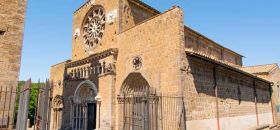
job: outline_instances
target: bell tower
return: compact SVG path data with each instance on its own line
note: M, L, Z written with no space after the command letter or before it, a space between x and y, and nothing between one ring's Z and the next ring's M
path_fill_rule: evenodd
M1 0L0 5L1 9L0 10L0 116L0 128L7 129L12 129L14 107L16 94L16 89L19 76L21 58L22 50L23 35L24 31L24 25L26 5L27 0Z

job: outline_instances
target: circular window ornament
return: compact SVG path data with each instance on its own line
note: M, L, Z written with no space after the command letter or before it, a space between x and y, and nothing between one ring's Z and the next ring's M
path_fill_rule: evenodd
M139 70L142 66L142 61L141 57L135 57L133 60L133 67L135 70Z
M100 44L101 38L103 37L105 26L106 21L105 20L105 15L104 8L99 6L95 7L93 7L88 13L85 18L82 28L83 28L83 33L84 45L88 48L93 48Z

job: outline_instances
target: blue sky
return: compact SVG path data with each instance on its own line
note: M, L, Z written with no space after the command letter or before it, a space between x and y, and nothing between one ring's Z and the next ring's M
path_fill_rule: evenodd
M165 11L174 5L178 5L184 10L185 16L185 24L190 27L222 45L235 51L245 56L244 61L244 66L271 63L276 63L280 64L280 7L279 9L280 1L278 0L213 0L148 0L142 0L160 11ZM83 4L87 0L28 0L28 4L25 29L22 61L20 77L20 80L25 80L30 77L34 80L41 79L45 79L49 77L50 70L50 66L70 58L71 54L72 20L72 15L75 10Z

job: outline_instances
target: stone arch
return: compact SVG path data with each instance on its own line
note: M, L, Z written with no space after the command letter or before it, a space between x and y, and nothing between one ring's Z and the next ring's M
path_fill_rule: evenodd
M61 95L56 95L53 101L53 108L63 108L63 99Z
M97 113L97 102L95 99L98 93L96 86L93 82L89 80L85 80L79 84L78 85L74 93L73 101L71 105L71 114L72 128L73 130L88 129L93 130L91 129L96 129Z
M133 72L128 75L122 84L120 91L120 95L124 95L137 94L141 94L139 93L146 94L152 94L156 93L155 89L151 87L149 83L146 79L142 74L137 72Z
M130 73L124 81L120 89L120 95L118 98L118 102L120 105L119 112L120 122L122 125L120 126L122 130L141 129L147 129L155 127L157 123L158 119L157 120L158 114L158 104L159 98L156 93L156 90L150 86L146 79L140 74L142 73L135 72L134 73Z
M62 115L63 103L63 99L61 95L56 95L52 103L53 104L53 108L52 123L52 129L60 129L62 124Z
M74 103L79 104L87 102L94 102L95 100L96 95L97 97L98 92L95 84L89 80L84 80L86 81L81 82L76 89L74 93Z

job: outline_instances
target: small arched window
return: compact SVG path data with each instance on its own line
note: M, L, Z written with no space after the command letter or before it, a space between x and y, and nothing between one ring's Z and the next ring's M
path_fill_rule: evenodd
M58 95L54 98L53 103L53 129L61 129L62 121L62 117L63 101L62 96Z

